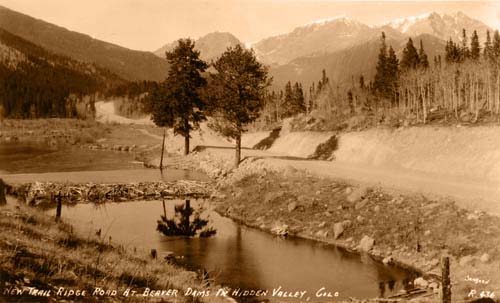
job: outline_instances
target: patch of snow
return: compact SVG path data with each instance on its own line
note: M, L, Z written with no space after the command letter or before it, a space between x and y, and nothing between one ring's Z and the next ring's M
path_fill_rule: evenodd
M353 20L349 17L345 15L341 15L339 16L332 17L326 18L318 19L310 22L304 25L305 26L326 25L325 24L335 21L342 20L347 23L348 22L352 22Z
M419 21L423 20L431 16L432 13L425 13L419 15L407 17L399 18L392 21L387 24L388 25L395 29L397 29L404 33L406 33L410 27Z

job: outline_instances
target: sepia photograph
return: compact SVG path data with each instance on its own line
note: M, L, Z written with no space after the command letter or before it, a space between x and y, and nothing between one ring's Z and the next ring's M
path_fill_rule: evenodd
M0 303L97 302L250 303L500 303L500 1L384 0L0 0Z

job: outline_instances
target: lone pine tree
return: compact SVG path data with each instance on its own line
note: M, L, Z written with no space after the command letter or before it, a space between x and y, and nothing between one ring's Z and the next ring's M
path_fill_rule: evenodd
M189 146L190 132L199 128L199 123L206 119L204 112L205 108L205 103L201 97L201 89L206 86L206 79L202 78L202 73L207 69L208 65L204 61L200 59L200 52L194 49L195 45L193 41L189 39L180 39L176 48L169 52L166 52L166 57L170 65L167 79L152 93L150 98L152 113L152 119L157 126L164 127L172 127L175 134L182 135L185 139L185 147L184 154L189 154Z
M253 51L245 49L239 45L228 48L213 65L216 72L211 75L207 92L207 99L210 100L212 115L217 119L212 126L217 131L230 138L234 139L236 144L235 161L235 166L239 166L241 155L241 136L245 129L246 125L254 121L258 118L263 105L266 88L268 85L267 70L262 64L258 62Z

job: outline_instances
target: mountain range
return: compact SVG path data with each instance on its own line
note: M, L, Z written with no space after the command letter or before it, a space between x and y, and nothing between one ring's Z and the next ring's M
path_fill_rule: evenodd
M483 42L487 30L493 30L482 22L471 18L461 12L449 14L431 13L398 19L379 26L370 26L345 16L319 20L298 27L288 33L263 39L251 46L259 60L268 66L276 87L283 86L288 80L302 82L305 87L319 79L323 68L331 79L338 82L349 81L362 74L368 82L373 76L379 50L381 32L385 32L389 44L400 54L409 37L413 38L417 48L421 40L430 61L435 57L443 54L446 40L451 39L458 42L462 40L462 29L466 30L469 37L475 29ZM165 52L174 48L177 42L168 43L153 52L145 52L132 50L87 36L25 15L0 6L0 28L35 44L53 53L63 55L78 61L87 62L107 70L126 80L162 80L166 75L169 65L165 59ZM215 32L206 35L196 40L196 49L200 51L202 58L207 61L215 60L228 47L243 43L231 33ZM0 56L14 56L15 51L9 50L10 55L6 55L6 50L0 44Z

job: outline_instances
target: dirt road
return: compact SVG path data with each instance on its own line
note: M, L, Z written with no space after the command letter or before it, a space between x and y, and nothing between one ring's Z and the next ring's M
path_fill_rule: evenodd
M286 167L290 166L296 169L306 170L317 176L324 177L342 179L352 183L367 186L378 186L390 191L415 194L419 193L431 198L449 198L455 201L462 207L486 212L500 216L500 183L486 182L482 180L468 180L451 176L423 173L407 170L401 170L379 167L372 167L334 161L323 161L285 158L280 155L264 151L244 149L242 153L242 158L249 157L263 158L266 162L279 167ZM208 147L205 152L216 153L232 160L234 149Z

